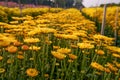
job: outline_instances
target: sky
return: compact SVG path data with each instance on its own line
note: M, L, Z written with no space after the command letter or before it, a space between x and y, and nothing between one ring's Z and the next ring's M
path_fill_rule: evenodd
M99 6L100 4L107 3L120 3L120 0L83 0L83 5L86 7L95 6Z

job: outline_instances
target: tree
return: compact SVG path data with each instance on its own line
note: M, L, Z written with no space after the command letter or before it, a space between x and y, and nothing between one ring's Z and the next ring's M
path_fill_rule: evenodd
M67 8L73 7L74 0L65 0L66 2L65 7L66 5L66 9Z
M74 0L74 2L73 6L79 9L81 7L79 6L83 6L82 5L83 0Z

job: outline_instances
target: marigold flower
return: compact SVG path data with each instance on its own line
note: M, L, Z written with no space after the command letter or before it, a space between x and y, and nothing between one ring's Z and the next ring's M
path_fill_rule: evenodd
M14 46L10 46L7 48L8 52L13 53L17 52L18 48Z
M110 73L111 72L109 68L105 68L105 70L104 68L105 72Z
M108 68L112 71L117 72L118 70L114 65L108 62L106 66L108 66Z
M60 48L60 46L53 46L53 50L54 48L55 50Z
M5 71L5 69L4 68L0 68L0 73L4 73Z
M114 53L111 55L117 58L120 58L120 55L115 53Z
M12 59L8 59L7 62L9 64L13 63L15 61Z
M102 50L96 50L96 53L99 55L104 55L106 53Z
M2 55L1 57L0 55L0 62L3 58Z
M87 37L87 34L82 32L76 32L72 34L82 37Z
M101 72L97 72L99 71L95 72L95 74L100 75L101 75Z
M94 45L93 45L89 43L79 43L77 44L80 49L90 49L94 48Z
M73 54L68 54L69 58L73 60L78 58L77 57L77 56Z
M15 46L21 46L23 44L21 42L17 41L16 41L12 44Z
M35 59L32 57L28 59L31 61L33 61Z
M67 54L71 52L71 49L65 48L61 48L56 50L58 51L56 52L59 52L63 54Z
M28 49L37 51L41 49L41 47L33 46L28 47L30 48Z
M78 36L74 35L62 34L54 34L54 36L61 39L61 38L73 40L78 40Z
M115 46L106 46L106 48L113 52L117 52L120 53L120 48Z
M22 51L18 51L18 54L21 55L24 53Z
M24 60L24 56L22 55L17 55L17 58L22 60L23 58Z
M22 45L22 50L29 50L29 46L27 45Z
M38 71L34 68L28 68L26 71L27 75L31 77L34 77L38 75Z
M44 74L45 79L46 78L49 78L49 74Z
M0 46L6 47L10 45L10 42L4 41L1 42L0 40Z
M98 63L96 62L92 62L91 64L91 68L92 67L98 70L103 71L104 71L104 67Z
M71 47L74 48L78 48L78 46L74 45L71 44Z
M52 41L46 40L45 43L49 45L53 42Z
M25 37L24 42L29 43L33 43L40 42L39 38L26 38Z
M55 63L56 67L57 66L61 65L59 63Z
M51 54L56 58L61 60L67 57L66 56L66 55L59 52L52 51Z
M73 60L69 59L68 61L69 63L73 62Z
M116 65L116 67L120 68L120 63L119 63L115 61L112 62Z

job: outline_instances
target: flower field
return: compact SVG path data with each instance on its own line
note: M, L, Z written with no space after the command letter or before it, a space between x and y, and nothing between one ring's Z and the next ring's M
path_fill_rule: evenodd
M110 32L108 33L114 32L115 28L116 29L118 30L118 36L120 36L120 9L119 11L120 7L114 6L113 7L109 7L107 8L106 17L106 26L107 24L106 29L110 29L111 30L106 33ZM97 7L99 8L84 8L82 11L91 18L93 19L91 20L98 21L100 23L102 23L103 15L103 8L101 7Z
M6 18L2 16L2 12L0 12L0 17L3 17L0 23L0 80L119 80L120 78L120 47L113 46L114 44L114 38L101 35L96 31L97 27L94 21L91 21L82 15L82 13L78 10L73 8L69 9L61 9L57 8L55 9L53 8L49 10L48 8L40 9L33 9L31 8L23 10L23 15L22 17L18 16L20 14L14 13L18 11L16 11L11 8L9 9L4 7L0 7L7 17ZM7 13L11 13L10 12L6 13L6 9L8 11L14 12L10 15ZM41 15L40 12L44 12ZM11 19L8 18L8 15L10 17ZM18 10L20 9L15 9Z

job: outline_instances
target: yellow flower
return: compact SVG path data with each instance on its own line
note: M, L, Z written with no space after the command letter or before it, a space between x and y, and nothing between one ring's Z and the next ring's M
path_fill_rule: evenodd
M8 59L7 62L9 64L13 63L15 61L12 59Z
M120 63L119 63L115 61L112 62L116 65L116 67L120 68Z
M18 51L18 54L21 55L24 53L22 51Z
M44 74L45 79L46 78L49 78L49 74Z
M18 48L14 46L10 46L7 48L8 52L12 53L16 53L18 49Z
M101 72L96 71L95 74L100 75L101 75Z
M29 46L27 45L23 45L21 46L22 50L29 50Z
M111 71L117 72L118 70L114 65L108 62L106 65Z
M74 48L78 48L78 46L71 44L71 47Z
M77 56L73 54L68 54L69 58L73 60L78 58L77 57Z
M4 68L0 68L0 73L4 73L5 71L5 69Z
M69 63L73 62L73 60L69 59L68 61Z
M0 55L0 62L3 58L2 55L1 57Z
M53 50L54 48L55 50L60 48L60 46L53 46Z
M56 32L56 30L51 28L42 28L39 27L35 28L29 32L28 31L28 35L33 35L43 33L52 33ZM44 26L46 26L45 23ZM41 25L40 24L40 26L41 26Z
M17 55L17 58L21 60L25 58L24 57L23 55Z
M111 55L117 58L120 58L120 55L115 53L114 53Z
M45 43L49 45L53 42L52 41L46 40Z
M120 48L115 46L106 46L106 48L113 52L118 52L119 53L120 52Z
M87 34L82 32L76 32L72 34L82 37L87 37Z
M32 57L28 59L31 61L33 61L35 59Z
M65 48L59 48L61 49L57 49L57 52L64 54L67 54L71 52L71 49Z
M89 43L79 43L77 44L80 49L90 49L94 48L94 45L93 45Z
M27 75L31 77L34 77L38 75L38 71L34 68L28 68L26 71Z
M59 63L55 63L56 67L57 66L61 65Z
M112 44L114 39L106 36L100 35L94 35L93 38L96 42L100 42L100 41L106 44L111 45Z
M66 56L66 55L59 52L52 51L51 54L56 58L61 60L67 57Z
M4 41L1 42L1 39L0 42L0 46L6 47L6 46L10 45L10 42Z
M41 47L33 46L28 47L30 48L28 49L37 51L41 49Z
M11 21L10 24L18 24L20 22L16 21Z
M25 37L24 42L29 43L33 43L40 42L39 38L26 38Z
M98 63L96 62L92 62L91 64L91 68L92 67L98 70L103 71L104 71L104 67Z
M16 40L13 44L15 45L13 46L21 46L23 44L21 42L17 41Z
M106 53L102 50L96 50L96 53L99 55L104 55Z
M13 42L16 41L14 36L9 34L0 34L0 46L7 47L5 46L11 45L9 44Z
M64 39L77 40L78 40L78 36L74 35L62 34L54 34L55 37L62 39L63 38Z
M111 72L109 68L105 68L105 70L104 68L105 72L110 73Z

